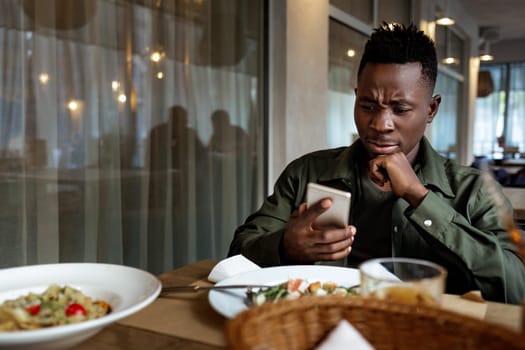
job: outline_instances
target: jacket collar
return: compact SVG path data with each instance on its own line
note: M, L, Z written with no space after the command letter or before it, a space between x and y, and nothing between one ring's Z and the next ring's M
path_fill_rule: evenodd
M446 164L448 160L439 155L432 147L424 136L420 142L420 148L416 163L414 167L419 178L426 187L434 190L438 190L448 197L455 197L449 183L446 170ZM363 156L367 152L359 139L351 145L343 150L337 157L334 166L325 170L319 178L320 182L328 182L340 179L348 183L355 182L356 172L359 162L363 161Z

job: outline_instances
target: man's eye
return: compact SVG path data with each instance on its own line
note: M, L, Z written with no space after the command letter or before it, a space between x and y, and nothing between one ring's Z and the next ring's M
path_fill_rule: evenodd
M374 105L371 105L361 104L359 105L360 109L367 111L374 111L376 109Z
M405 114L411 111L409 110L411 109L405 108L395 108L394 111L395 114Z

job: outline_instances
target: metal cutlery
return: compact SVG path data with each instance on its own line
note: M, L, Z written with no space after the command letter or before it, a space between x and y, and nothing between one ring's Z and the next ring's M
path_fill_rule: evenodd
M274 287L269 285L247 284L242 285L219 285L203 286L195 285L173 286L167 286L162 288L162 293L179 292L195 292L209 290L213 290L236 289L246 289L265 288L269 288Z

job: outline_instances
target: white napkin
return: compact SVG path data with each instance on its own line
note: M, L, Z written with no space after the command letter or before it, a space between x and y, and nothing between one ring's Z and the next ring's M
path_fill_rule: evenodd
M349 349L358 350L373 350L374 348L347 320L343 319L339 323L329 334L325 340L315 349L318 350L345 350Z
M368 264L366 268L367 269L365 272L370 275L376 278L385 279L385 280L398 282L401 281L395 274L389 271L389 270L379 263L375 264Z
M256 264L242 255L236 255L220 261L212 270L208 276L208 280L212 282L217 282L237 274L244 272L253 271L261 268Z

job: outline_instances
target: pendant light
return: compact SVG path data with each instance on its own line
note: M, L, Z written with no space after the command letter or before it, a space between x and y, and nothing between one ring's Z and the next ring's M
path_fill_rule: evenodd
M485 62L492 61L494 58L490 52L490 42L487 40L486 39L480 51L480 55L479 58L480 60Z
M450 31L447 27L445 30L445 56L442 60L442 63L447 64L445 65L459 64L459 59L455 57L452 53L451 47L450 36Z
M480 61L485 61L483 62L491 61L494 59L491 53L491 43L498 40L499 36L499 26L487 26L485 27L481 27L479 32L480 38L479 53L479 57Z
M444 9L438 9L436 12L437 15L436 22L437 25L448 26L454 25L455 24L455 20L451 17L450 18L449 9L449 2L450 1L446 0Z

